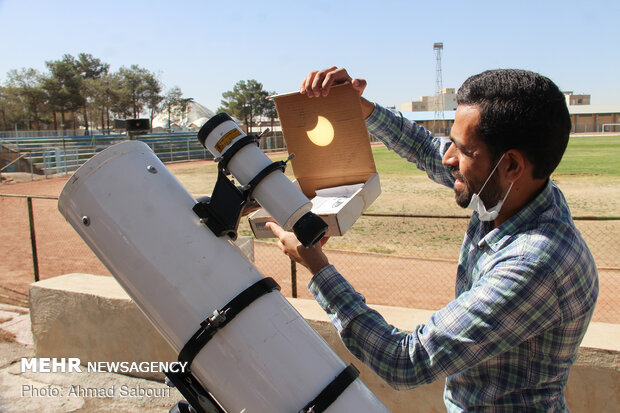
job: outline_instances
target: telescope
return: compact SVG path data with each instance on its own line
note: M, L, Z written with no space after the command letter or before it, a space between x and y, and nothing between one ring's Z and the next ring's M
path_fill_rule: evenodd
M299 241L306 247L310 247L319 242L327 232L328 226L319 216L311 212L312 204L308 199L284 174L286 161L272 162L258 147L259 137L254 135L246 135L227 113L219 113L203 125L198 134L198 138L202 145L214 155L218 165L218 178L210 201L200 203L193 209L217 235L227 234L234 239L239 221L244 205L255 198L284 230L293 230ZM234 186L227 177L230 172L241 184L241 190Z
M58 205L60 212L84 240L177 354L179 361L188 363L188 372L166 374L188 402L179 403L172 411L205 413L260 412L385 412L389 411L358 377L359 373L352 365L347 366L280 293L278 284L271 278L265 278L230 240L236 229L218 218L221 193L215 191L208 204L201 207L144 142L133 140L114 145L97 154L78 169L63 188ZM255 173L267 166L254 143L245 145L229 158L225 169L233 173L242 185L254 188L253 194L283 224L309 231L306 242L313 243L322 235L302 219L307 213L304 199L290 191L300 191L293 185L284 184L282 170L273 171L254 186ZM201 135L209 148L212 134L222 156L232 149L221 146L230 138L229 146L246 135L226 119L213 128L209 125ZM221 183L236 189L237 202L243 204L248 188L239 191L230 181ZM223 194L236 193L229 187Z

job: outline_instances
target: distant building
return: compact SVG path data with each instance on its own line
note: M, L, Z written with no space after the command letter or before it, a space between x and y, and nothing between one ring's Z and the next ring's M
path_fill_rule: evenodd
M590 102L591 96L586 94L579 94L575 95L572 91L565 91L567 92L563 92L566 99L566 102L568 106L577 105L590 105Z
M569 112L571 116L572 128L572 133L607 132L620 132L620 105L616 104L603 104L595 105L585 104L568 105Z
M213 111L194 101L189 101L184 111L174 107L170 112L164 110L155 116L152 121L152 129L157 132L172 130L176 131L197 130L212 117L216 114Z
M435 111L402 111L403 117L411 121L412 121L430 131L435 136L448 136L451 128L454 123L455 115L455 110L446 110L444 113L444 120L435 120Z
M620 132L620 105L616 104L604 104L598 105L579 104L575 105L569 105L568 108L572 124L571 133L599 133L603 132L612 133L616 133ZM447 136L454 122L455 110L446 110L444 113L444 120L434 120L435 111L402 111L403 117L413 121L431 131L435 136Z
M423 126L438 136L443 136L447 135L454 122L454 114L457 106L455 89L451 88L442 89L440 96L422 96L419 101L402 102L400 109L404 117L413 121ZM572 126L571 133L620 132L620 105L591 105L591 94L576 94L572 91L563 91L571 118ZM441 106L443 102L444 120L435 120L435 111L442 110Z
M448 111L455 110L457 106L455 88L443 88L439 96L421 96L419 101L414 101L406 102L401 104L401 112L418 112L442 110Z

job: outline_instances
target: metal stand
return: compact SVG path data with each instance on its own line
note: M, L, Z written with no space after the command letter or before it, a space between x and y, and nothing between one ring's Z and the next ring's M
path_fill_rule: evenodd
M240 149L249 144L254 144L258 145L259 137L254 135L248 135L234 143L218 161L218 177L210 200L203 202L198 202L192 209L218 238L226 235L235 240L237 236L237 229L244 209L249 203L253 202L252 193L261 181L271 173L277 170L285 171L287 162L295 155L291 154L287 160L274 162L263 169L247 184L240 189L234 185L228 177L229 173L227 167L230 160Z

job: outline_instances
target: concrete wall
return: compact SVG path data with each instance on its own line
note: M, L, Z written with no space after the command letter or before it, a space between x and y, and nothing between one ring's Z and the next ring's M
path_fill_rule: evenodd
M30 290L31 319L36 353L38 357L79 357L83 363L90 361L173 361L177 356L113 278L83 274L68 274L32 284ZM620 412L620 324L592 323L584 340L577 363L572 369L566 394L572 413ZM325 314L313 300L289 299L295 308L347 363L353 362L360 370L362 379L381 400L394 412L412 411L433 413L446 411L442 399L443 381L407 391L395 391L371 371L353 358L343 345ZM382 313L388 322L402 329L408 329L428 319L431 311L382 306L374 306Z
M1 169L10 164L4 172L23 172L39 174L44 174L37 166L31 164L30 160L25 157L20 159L15 162L23 153L20 153L3 145L0 145L0 169Z
M571 117L572 127L571 132L575 133L596 132L602 132L602 126L605 124L616 124L620 123L620 114L616 113L611 114L572 114ZM620 130L619 126L608 126L605 132L616 132Z

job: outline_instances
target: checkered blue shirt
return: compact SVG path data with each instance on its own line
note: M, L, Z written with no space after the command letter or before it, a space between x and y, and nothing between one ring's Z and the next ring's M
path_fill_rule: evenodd
M310 280L309 289L330 317L348 349L396 389L407 389L446 377L444 399L448 412L476 411L485 412L567 411L564 392L569 373L592 315L598 293L598 275L592 255L573 222L565 199L560 190L550 180L543 191L525 207L496 229L473 214L464 238L458 263L456 282L456 298L445 307L435 312L426 324L414 326L412 332L401 331L387 323L378 313L367 306L364 298L330 265L323 268ZM379 138L391 149L413 162L433 180L451 187L454 179L440 161L450 144L449 140L432 137L429 132L396 114L378 106L367 121L369 132Z

